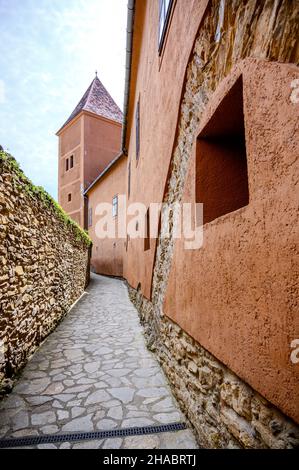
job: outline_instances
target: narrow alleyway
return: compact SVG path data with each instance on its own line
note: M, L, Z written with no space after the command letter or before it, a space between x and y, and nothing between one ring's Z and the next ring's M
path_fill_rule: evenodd
M87 293L29 361L13 391L0 405L0 438L17 437L117 429L141 426L158 425L184 421L160 367L154 356L146 348L137 313L129 300L126 287L122 281L93 275ZM119 437L102 440L40 444L40 448L196 448L196 442L190 429L144 436Z

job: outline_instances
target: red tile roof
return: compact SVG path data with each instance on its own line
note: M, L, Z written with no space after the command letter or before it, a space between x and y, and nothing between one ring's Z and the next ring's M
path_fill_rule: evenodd
M96 76L87 90L76 107L67 120L60 129L64 127L82 111L85 110L118 122L122 122L123 116L121 111L110 95L97 76Z

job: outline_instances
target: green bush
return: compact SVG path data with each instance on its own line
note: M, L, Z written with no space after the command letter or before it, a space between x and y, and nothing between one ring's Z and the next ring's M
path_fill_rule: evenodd
M15 179L16 184L22 189L31 197L40 199L47 207L52 207L59 219L63 221L63 223L71 229L75 235L77 241L83 241L88 246L90 246L92 242L87 232L80 227L75 221L70 218L62 208L42 187L34 185L21 169L18 163L12 155L4 151L0 150L0 164L8 169L8 171L11 171Z

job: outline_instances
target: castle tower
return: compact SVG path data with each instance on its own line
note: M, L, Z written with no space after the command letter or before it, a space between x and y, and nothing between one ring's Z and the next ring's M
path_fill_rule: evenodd
M85 190L120 151L121 143L122 113L97 76L94 79L73 112L56 134L59 138L58 193L58 202L70 216L74 220L83 228L87 228L87 210L83 194Z

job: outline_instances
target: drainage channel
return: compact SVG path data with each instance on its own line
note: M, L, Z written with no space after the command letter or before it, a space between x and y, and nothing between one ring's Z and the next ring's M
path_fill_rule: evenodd
M88 440L100 440L110 438L134 436L139 436L151 434L156 434L170 432L174 432L186 429L186 423L172 423L162 425L126 428L114 430L107 430L91 432L78 432L74 433L36 436L32 436L17 438L0 439L0 448L22 447L39 445L40 444L57 443Z

